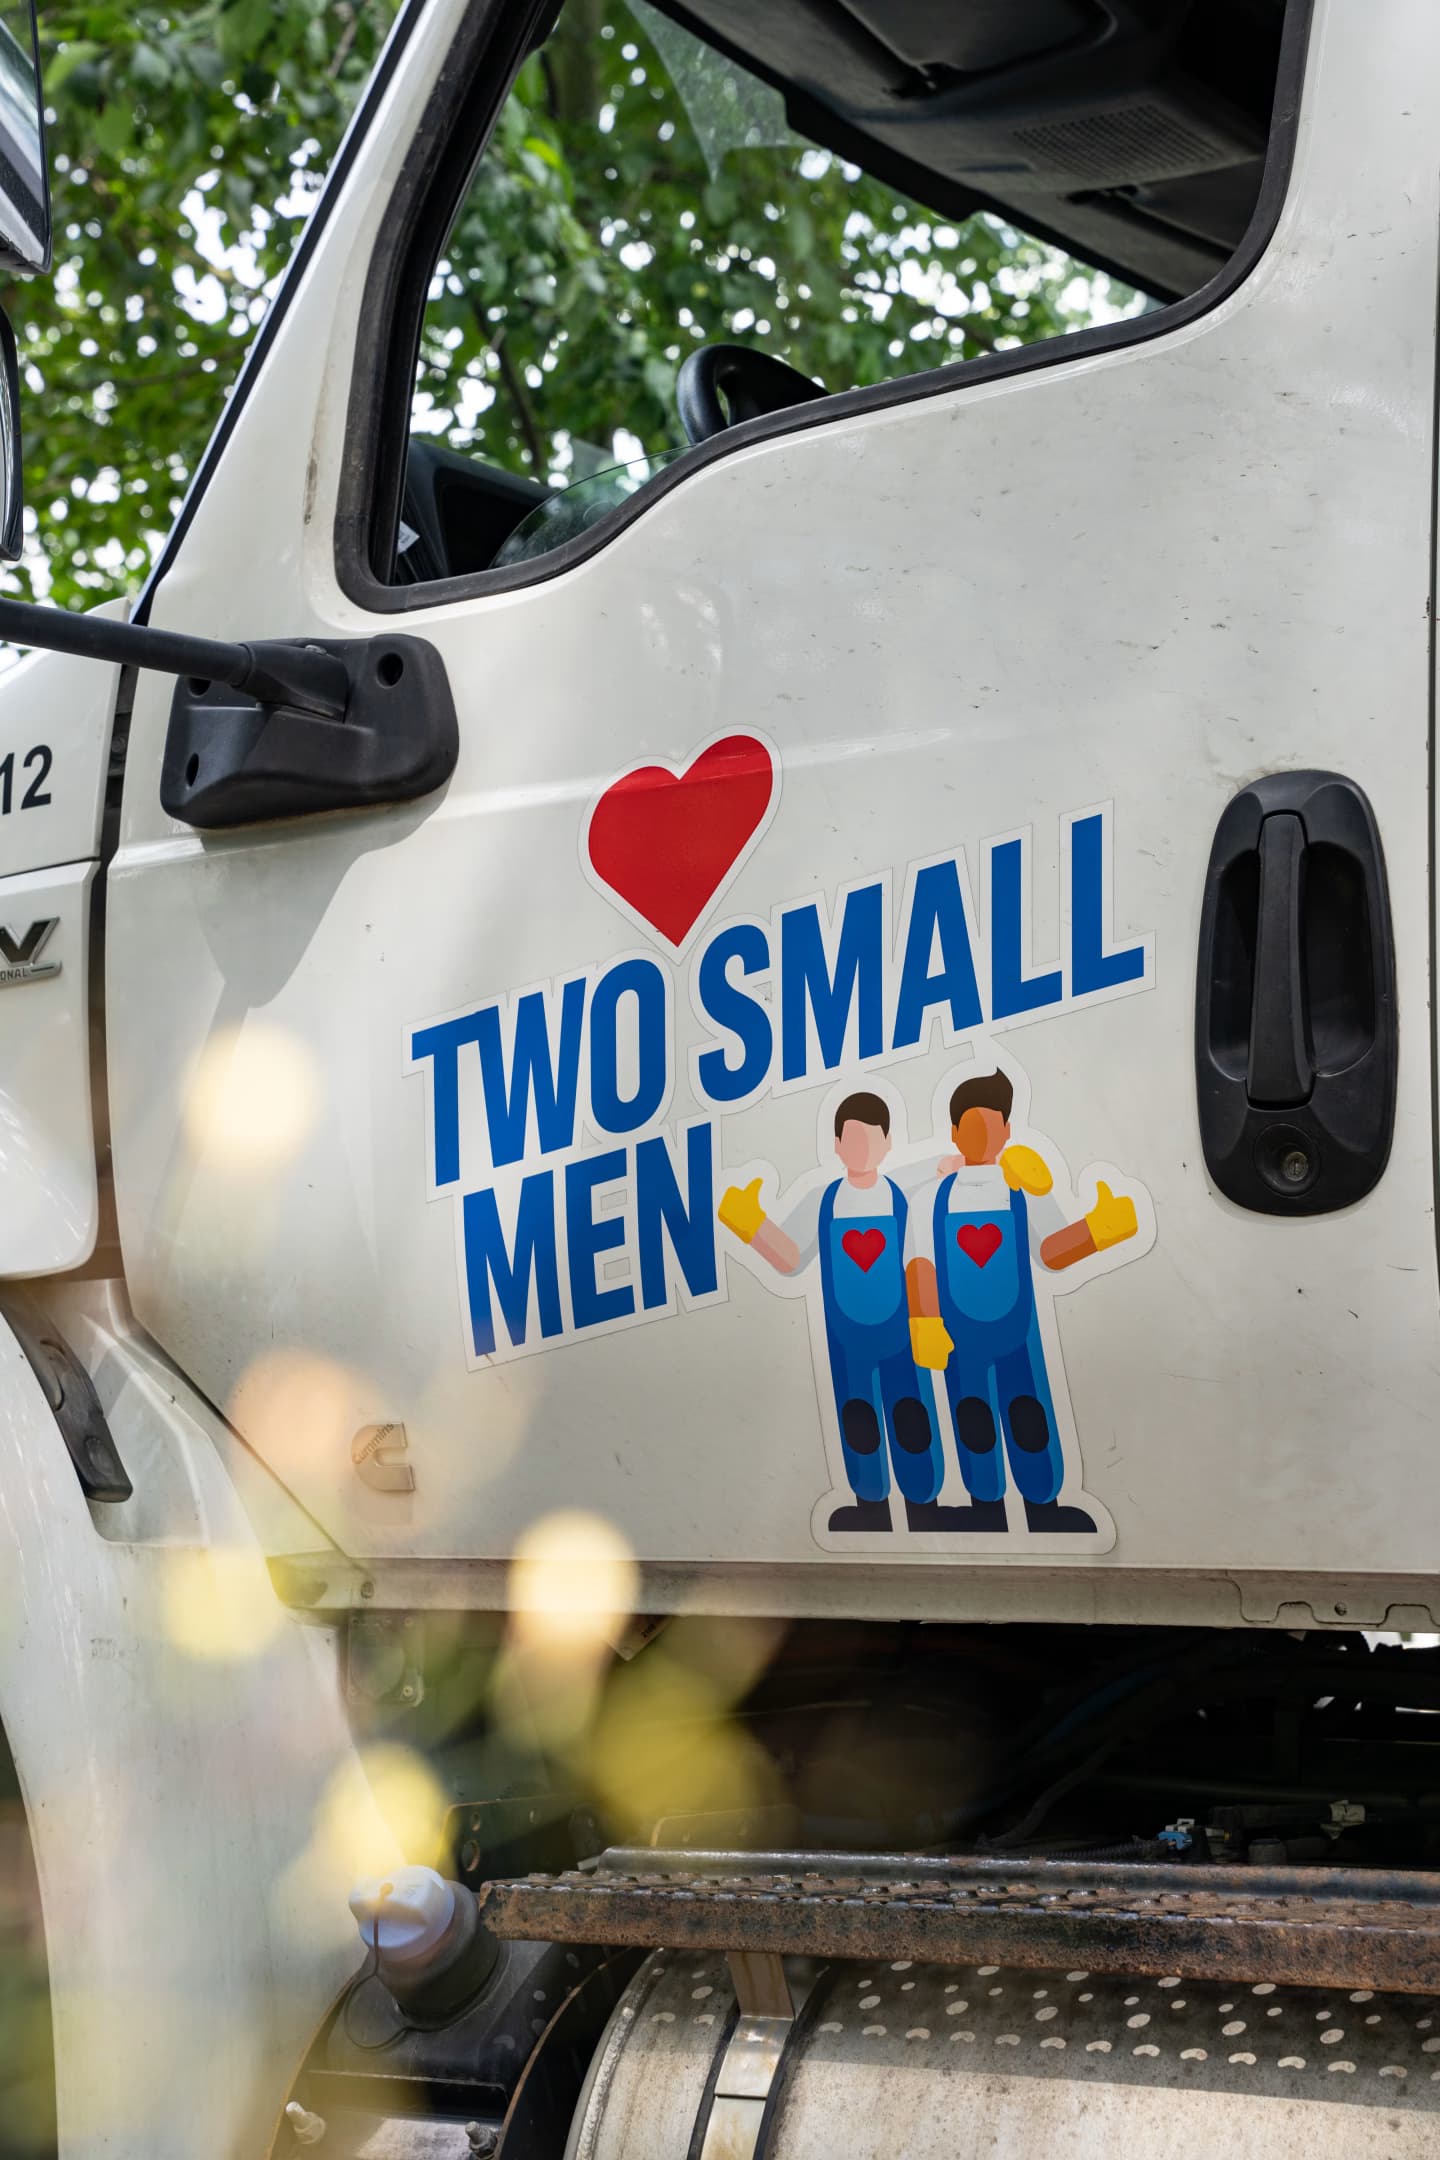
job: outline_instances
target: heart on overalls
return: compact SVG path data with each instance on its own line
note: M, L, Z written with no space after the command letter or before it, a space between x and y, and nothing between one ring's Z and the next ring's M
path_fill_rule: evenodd
M965 1223L956 1232L958 1248L978 1267L983 1269L1001 1245L1003 1237L1002 1229L994 1223L980 1224Z
M866 1274L883 1253L886 1243L885 1232L873 1227L865 1230L852 1230L845 1233L841 1240L843 1251Z

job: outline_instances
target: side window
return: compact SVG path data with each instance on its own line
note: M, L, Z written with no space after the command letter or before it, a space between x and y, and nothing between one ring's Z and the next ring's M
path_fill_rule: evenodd
M530 560L581 534L694 443L754 415L1129 319L1205 284L1240 240L1258 195L1280 40L1281 5L1248 8L1230 39L1201 37L1181 0L1148 11L1174 17L1173 36L1148 39L1149 79L1131 68L1096 112L1063 101L1068 55L1086 62L1093 106L1095 57L1061 40L1034 112L1006 97L1006 75L1044 76L1057 0L1014 0L1013 11L908 8L903 39L878 2L710 0L714 44L645 0L568 0L548 41L524 62L435 266L419 342L395 580L422 582ZM1210 78L1223 70L1239 89L1220 99ZM804 89L785 73L804 58Z

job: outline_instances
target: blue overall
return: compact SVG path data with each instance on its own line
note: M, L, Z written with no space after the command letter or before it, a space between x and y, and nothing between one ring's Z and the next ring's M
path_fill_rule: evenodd
M887 1178L876 1189L876 1213L837 1216L835 1204L842 1180L834 1182L822 1197L819 1214L819 1257L827 1339L846 1473L858 1501L883 1501L891 1490L886 1443L900 1492L909 1502L933 1502L941 1487L944 1467L930 1375L916 1370L911 1351L904 1271L907 1202L900 1188ZM891 1206L881 1213L887 1187Z
M996 1501L1005 1493L1005 1454L1017 1489L1026 1501L1044 1504L1057 1498L1063 1479L1063 1464L1036 1313L1026 1198L1018 1189L996 1206L969 1210L952 1208L954 1174L942 1181L934 1202L933 1232L940 1313L955 1346L945 1367L944 1382L955 1425L959 1462L966 1488L974 1501ZM1003 1432L1004 1454L996 1443Z

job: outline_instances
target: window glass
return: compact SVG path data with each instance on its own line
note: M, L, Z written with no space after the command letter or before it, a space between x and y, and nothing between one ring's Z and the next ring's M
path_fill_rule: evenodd
M1140 312L1145 296L990 213L948 219L792 129L780 93L640 0L570 0L548 42L523 66L436 266L420 343L399 576L452 575L542 551L582 530L683 448L676 379L687 353L718 342L742 343L834 393Z

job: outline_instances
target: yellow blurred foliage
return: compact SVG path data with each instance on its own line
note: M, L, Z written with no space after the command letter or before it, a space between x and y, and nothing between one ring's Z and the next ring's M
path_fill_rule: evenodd
M220 1661L244 1660L262 1654L285 1624L285 1616L259 1552L251 1547L179 1548L166 1556L163 1603L166 1632L176 1646L193 1658Z
M450 1800L434 1771L420 1754L400 1744L388 1742L372 1745L340 1767L323 1794L315 1813L313 1839L346 1882L392 1867L398 1852L407 1862L437 1866L446 1855L445 1818Z
M733 1705L757 1676L772 1651L776 1632L766 1624L691 1618L651 1645L632 1665L617 1671L598 1700L597 1714L584 1739L583 1777L623 1836L644 1836L655 1815L756 1809L782 1801L783 1784L768 1753L732 1713Z
M494 1708L499 1727L521 1743L569 1759L580 1745L592 1718L611 1650L632 1610L638 1582L636 1563L624 1536L603 1518L575 1509L548 1515L534 1522L517 1543L508 1578L509 1628L494 1680Z
M755 1809L783 1799L782 1784L769 1756L733 1713L774 1655L780 1629L768 1621L693 1615L680 1617L628 1662L613 1656L638 1587L638 1570L619 1532L593 1516L562 1512L536 1522L517 1549L510 1575L511 1623L495 1676L494 1709L497 1723L514 1745L538 1748L564 1765L569 1775L601 1804L622 1835L645 1835L655 1815Z
M285 1348L256 1360L243 1375L229 1405L229 1420L257 1452L271 1460L285 1459L293 1463L298 1454L311 1463L337 1460L347 1464L357 1386L355 1377L338 1363L302 1350Z
M602 1517L576 1510L552 1513L532 1524L519 1540L511 1563L508 1600L516 1636L526 1641L575 1649L610 1642L633 1608L639 1577L634 1557L623 1535Z
M217 1168L237 1175L281 1168L299 1151L317 1119L323 1092L318 1066L309 1048L290 1032L252 1018L239 1027L219 1031L208 1040L189 1073L183 1100L184 1131L192 1152Z
M364 1749L341 1765L323 1790L314 1809L308 1840L274 1885L271 1910L282 1933L314 1954L318 1947L335 1948L354 1940L354 1924L345 1902L355 1883L406 1862L439 1866L447 1856L444 1821L450 1798L423 1757L402 1744L380 1743Z

